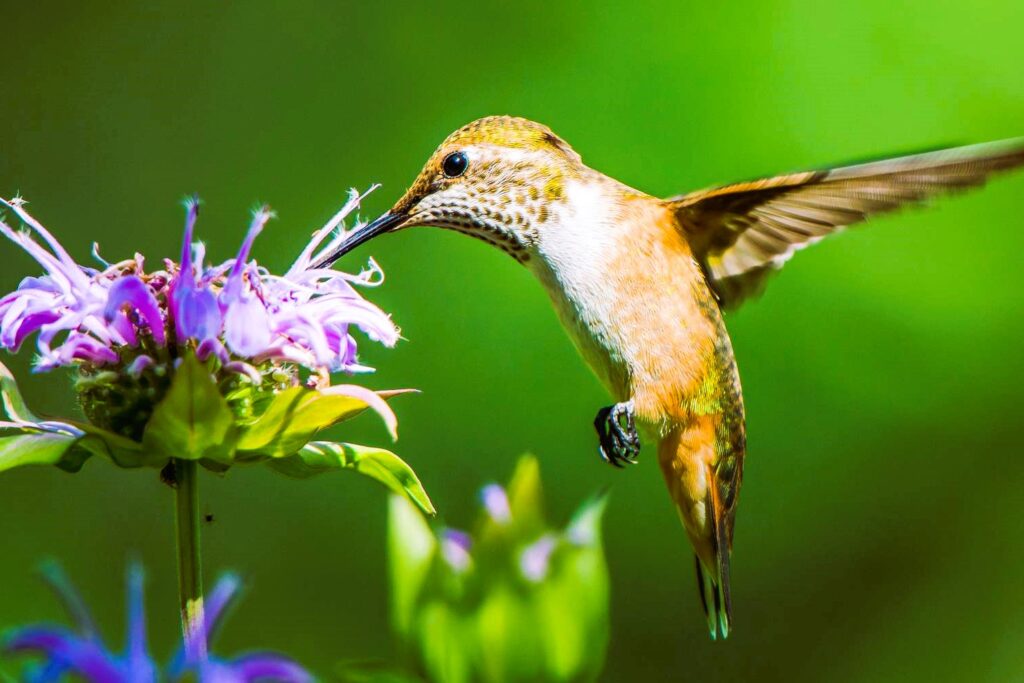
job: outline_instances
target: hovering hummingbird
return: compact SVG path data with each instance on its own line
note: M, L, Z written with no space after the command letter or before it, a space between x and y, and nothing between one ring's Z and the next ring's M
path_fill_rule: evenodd
M617 403L599 410L595 422L602 459L616 466L637 462L641 433L656 444L660 467L696 556L697 582L712 638L727 636L731 628L729 573L734 521L746 447L743 399L731 342L722 315L759 290L765 279L798 250L854 223L937 195L981 184L991 174L1024 164L1024 139L972 146L829 170L795 173L658 199L585 166L579 154L547 127L522 118L499 116L479 119L452 133L430 158L410 188L389 211L354 232L314 267L327 267L339 257L376 236L412 226L433 226L462 232L496 246L530 269L544 286L575 345Z

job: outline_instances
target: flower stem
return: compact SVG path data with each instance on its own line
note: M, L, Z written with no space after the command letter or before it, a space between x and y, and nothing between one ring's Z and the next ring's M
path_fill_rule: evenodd
M200 664L206 660L207 652L200 551L200 521L199 517L197 464L195 460L174 459L176 526L179 587L179 603L182 622L186 659Z

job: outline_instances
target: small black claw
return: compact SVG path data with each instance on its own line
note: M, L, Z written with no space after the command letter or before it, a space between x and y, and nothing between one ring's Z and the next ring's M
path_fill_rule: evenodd
M617 468L623 468L623 463L636 464L640 449L640 440L636 427L632 402L626 402L603 408L597 414L594 424L599 437L599 452L602 459Z

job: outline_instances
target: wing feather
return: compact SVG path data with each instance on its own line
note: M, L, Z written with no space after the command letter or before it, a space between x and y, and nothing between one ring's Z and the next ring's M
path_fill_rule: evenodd
M839 230L879 214L927 201L933 197L983 185L989 176L1024 164L1024 138L921 154L823 171L802 172L708 189L664 200L673 211L705 269L724 306L734 306L758 290L768 274L782 266L795 252Z

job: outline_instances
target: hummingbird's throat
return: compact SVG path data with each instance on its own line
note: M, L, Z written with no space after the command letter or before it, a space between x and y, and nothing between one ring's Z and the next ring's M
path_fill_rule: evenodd
M505 252L521 263L525 263L530 259L529 248L535 241L536 235L525 212L484 206L448 205L416 213L410 223L449 229L483 241Z

